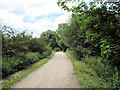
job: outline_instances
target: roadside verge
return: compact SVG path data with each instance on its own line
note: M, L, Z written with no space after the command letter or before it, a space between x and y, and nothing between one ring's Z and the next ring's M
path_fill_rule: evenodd
M55 52L53 51L51 55L46 58L42 59L34 64L33 64L26 69L20 71L13 74L8 77L3 79L2 82L2 87L3 89L12 87L12 86L24 78L28 75L42 66L46 63L54 56Z
M74 73L76 75L80 85L82 88L109 88L110 87L108 83L107 82L103 82L105 81L99 77L94 70L91 69L88 65L83 62L79 60L78 60L67 51L65 54L70 58L73 65Z

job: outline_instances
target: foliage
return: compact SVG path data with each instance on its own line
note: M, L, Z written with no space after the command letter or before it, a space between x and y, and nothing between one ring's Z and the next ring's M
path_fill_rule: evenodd
M68 23L63 23L58 25L58 28L56 32L54 31L48 30L42 33L40 37L38 38L34 38L33 39L32 34L27 34L26 30L20 33L5 25L2 28L2 43L3 69L3 77L5 77L21 69L26 68L31 64L37 61L50 55L52 50L61 50L65 52L68 48L69 49L75 52L72 54L74 55L80 60L82 60L92 68L94 69L99 76L103 78L107 81L111 83L111 87L115 87L116 88L120 87L120 79L119 81L120 75L120 44L120 18L119 14L120 10L120 2L112 2L108 3L104 2L99 3L99 2L100 1L96 0L98 3L94 2L85 3L84 1L80 2L80 0L77 0L75 5L70 8L67 6L68 2L76 2L73 0L58 0L58 5L62 7L62 9L72 12L71 18Z
M59 0L58 3L59 7L60 6L65 10L72 12L72 16L68 23L61 24L58 28L61 33L62 39L64 40L64 44L68 46L67 47L73 51L74 51L74 55L76 55L76 57L82 60L87 56L91 56L100 57L100 59L95 59L89 64L90 66L93 65L94 67L93 69L96 71L99 76L101 76L107 81L111 82L111 86L114 87L120 87L120 80L117 78L120 78L120 72L118 72L120 69L120 38L120 18L119 14L120 8L120 2L112 2L108 3L100 2L102 3L93 2L86 3L83 1L81 2L77 1L76 0L77 4L71 8L68 7L68 1L64 0ZM86 62L89 60L85 59L84 62ZM70 0L71 3L71 1L75 2L76 1ZM116 82L117 83L112 83L112 82ZM115 80L112 79L115 78ZM99 3L99 7L98 4Z
M15 84L24 78L32 72L36 70L49 61L51 57L54 57L52 56L56 53L54 52L52 52L52 54L46 58L43 59L30 66L26 69L16 72L8 77L7 78L3 78L2 83L2 89L5 89L10 88ZM30 53L33 54L35 53Z
M41 38L44 38L46 42L46 44L50 44L49 45L53 50L55 47L59 47L59 46L57 42L58 35L57 35L55 31L48 30L46 31L41 34Z
M62 23L64 24L60 24L59 23L58 28L56 31L58 36L57 42L60 47L61 50L65 52L67 49L68 48L65 42L64 35L63 31L64 29L67 25L67 23Z
M44 51L46 44L43 38L32 38L30 41L29 47L30 51L34 52L38 52L42 54Z
M39 55L41 54L37 53L29 52L25 54L23 53L19 53L18 55L20 56L18 57L19 56L15 57L16 56L10 57L5 57L1 59L3 60L2 67L2 74L3 78L8 76L9 75L14 73L15 72L28 67L30 65L40 60L39 56L40 57Z
M67 50L66 55L67 53L67 56L71 59L73 66L74 70L74 74L77 75L78 81L79 79L79 83L82 89L83 88L110 88L111 87L109 83L104 81L104 79L103 79L97 75L97 74L92 67L91 68L88 64L84 64L86 63L77 59L73 56L73 51ZM91 62L93 66L94 63Z
M43 58L45 58L50 55L52 50L50 46L47 45L45 48L44 52L43 53Z
M109 65L106 65L100 61L103 59L100 57L91 56L87 57L87 56L81 60L84 62L85 62L86 66L87 64L91 69L92 67L92 70L96 71L97 75L102 78L104 78L105 82L107 82L112 88L116 88L116 86L119 87L119 82L120 84L118 70L116 68L112 69L114 68Z
M16 52L24 52L22 51L26 52L30 50L28 48L29 42L32 37L31 35L26 34L26 31L21 32L23 33L18 33L10 28L11 27L4 26L2 29L2 56L5 57L3 56L8 55L12 57L12 56L16 55Z
M61 51L60 50L60 48L55 48L54 50L57 52Z
M2 62L2 74L3 78L8 76L9 75L14 73L15 72L28 67L30 65L38 61L43 58L45 58L50 55L52 50L51 49L51 48L48 43L43 37L35 38L32 37L32 34L28 35L26 30L20 33L17 33L19 32L13 30L12 28L8 27L6 25L2 27L2 57L3 55Z

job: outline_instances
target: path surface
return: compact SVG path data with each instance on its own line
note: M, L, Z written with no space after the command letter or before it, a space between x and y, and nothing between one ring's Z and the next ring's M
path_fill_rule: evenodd
M54 57L50 58L52 59L50 60L40 68L35 71L34 72L30 74L25 78L21 81L12 87L15 88L80 88L78 81L77 81L75 76L73 74L73 68L72 64L70 60L65 54L61 52L57 52Z

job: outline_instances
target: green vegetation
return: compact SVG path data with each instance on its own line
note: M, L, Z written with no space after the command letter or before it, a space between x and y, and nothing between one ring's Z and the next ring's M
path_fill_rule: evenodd
M80 2L80 0L58 0L58 5L69 12L73 12L72 13L71 17L67 23L62 23L58 25L58 28L55 33L55 31L48 30L45 32L43 32L39 38L33 38L32 33L27 35L26 31L21 32L17 32L11 28L6 26L1 27L0 33L2 30L2 54L3 58L2 70L3 68L2 74L3 78L7 77L12 74L16 72L27 68L32 64L44 58L45 58L51 54L52 50L59 51L61 50L65 52L68 49L74 52L71 54L78 59L77 60L73 60L74 66L77 69L74 69L78 76L81 75L81 80L83 77L83 82L79 83L84 87L103 87L120 88L120 22L120 18L119 14L120 10L120 2L102 2L98 0L94 0L98 2L93 2L85 3L84 1ZM73 6L70 8L67 6L69 2L76 2L75 6ZM85 79L89 77L93 78L93 81L87 81L91 79ZM96 80L95 81L95 77L99 78L101 79ZM90 66L92 70L89 69ZM104 81L104 83L100 82ZM108 85L106 83L107 81ZM84 73L79 73L82 72Z
M61 50L61 48L58 44L57 42L58 40L58 36L55 31L47 30L47 31L42 33L40 37L36 38L37 37L33 38L33 33L29 34L27 34L27 30L26 30L22 32L18 32L14 30L10 27L7 27L5 24L2 28L2 25L1 28L0 33L2 30L2 76L3 80L2 84L3 88L8 88L10 87L17 82L26 76L31 72L35 70L48 61L49 58L50 60L51 55L53 51L57 51ZM37 63L34 65L32 64ZM46 58L48 58L47 59L43 59Z
M81 87L82 88L110 88L110 85L97 75L97 73L92 69L91 69L89 65L84 63L83 61L80 61L73 56L72 55L73 52L67 50L66 55L67 53L67 55L71 60L73 65L74 71L75 76L76 74L78 81L79 79L79 83Z
M17 72L2 80L2 87L3 89L12 87L12 86L27 76L27 75L41 67L42 65L48 62L51 57L54 57L52 56L56 53L54 52L52 52L52 54L46 58L41 60L30 66L28 68Z
M58 36L55 31L47 30L47 31L42 33L41 36L42 37L46 39L44 40L48 43L46 44L50 44L49 45L52 49L59 48L60 48L57 42L58 40Z
M22 33L17 33L17 31L15 31L11 28L6 26L3 26L1 30L2 30L2 77L4 78L20 70L24 69L28 67L32 64L40 60L41 59L45 58L50 55L52 50L50 46L46 44L45 38L41 37L41 36L38 38L33 38L32 36L32 32L30 35L25 32L27 31L20 32Z
M69 22L65 23L59 24L58 28L57 33L60 38L60 42L61 42L69 49L74 52L72 54L79 60L80 60L86 63L89 67L97 73L97 75L105 80L105 82L108 82L111 88L120 88L120 22L120 18L119 14L120 8L120 2L104 2L100 1L94 2L85 3L84 1L76 0L78 1L72 0L68 1L64 0L58 0L58 5L63 9L69 11L67 12L72 12L71 18L70 18ZM75 6L72 6L70 9L67 5L70 3L68 2L76 2Z
M16 31L11 28L4 25L1 29L0 31L2 31L2 77L3 79L2 84L3 88L8 88L12 86L14 84L19 81L26 76L31 72L35 70L41 66L45 63L53 56L52 51L56 48L56 50L59 50L59 48L56 42L53 40L57 38L57 34L56 33L49 30L45 32L43 32L39 38L33 38L32 33L31 34L27 34L27 31L19 32ZM44 35L48 32L52 32L47 34L48 36L43 36L44 33ZM50 36L50 38L48 38L46 37ZM52 40L48 42L49 39ZM52 56L49 55L51 55L52 53ZM42 59L45 58L47 59ZM54 45L54 49L53 47Z

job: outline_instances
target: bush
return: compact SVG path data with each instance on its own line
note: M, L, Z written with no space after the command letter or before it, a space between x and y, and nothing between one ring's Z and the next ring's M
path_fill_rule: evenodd
M24 53L19 53L15 54L18 55L15 57L16 56L12 57L10 57L4 58L6 57L2 58L3 63L2 61L2 77L6 77L11 74L22 69L26 68L30 65L34 63L39 60L41 55L39 53L35 53L29 52L24 55ZM19 55L19 58L18 56Z
M43 54L38 53L37 51L37 53L33 52L35 53L31 52L27 52L26 54L24 53L18 52L20 53L16 53L16 56L12 57L3 57L2 60L3 61L2 64L2 76L3 78L9 76L7 75L13 74L13 73L22 69L24 69L28 67L30 65L38 61L43 58L45 58L51 54L51 49L49 48L50 49L45 49L47 50L43 52Z
M57 52L61 51L60 50L60 48L56 47L54 50Z
M51 54L51 51L49 50L45 50L47 51L43 52L43 57L45 58Z
M106 63L103 62L107 60L103 60L103 58L99 56L89 56L85 55L87 56L80 59L93 70L97 73L98 76L102 78L107 82L108 82L111 87L114 88L120 88L120 78L119 73L120 73L116 67L112 67L110 64ZM78 58L74 52L69 50L66 51L75 57Z
M11 74L18 70L20 68L18 67L17 67L20 62L21 62L19 58L18 59L14 57L10 58L2 58L2 77L6 77Z
M99 76L100 77L101 77L107 82L111 85L111 87L115 88L118 87L120 88L120 82L119 77L120 79L119 74L119 73L117 69L112 67L108 64L102 63L102 58L100 57L96 57L90 56L92 57L88 56L90 57L86 57L81 60L83 61L91 68L96 71L96 72Z
M46 46L43 53L42 52L43 58L45 58L50 55L52 50L50 46Z
M37 53L29 52L26 54L26 57L27 63L31 64L39 60L39 55L41 54Z
M2 76L5 77L6 77L11 74L22 69L24 69L28 67L30 65L36 62L41 59L46 57L50 55L52 50L50 47L50 42L48 42L49 41L52 36L53 38L53 34L51 33L54 33L55 38L52 39L51 42L52 43L54 41L56 44L54 45L59 46L57 45L56 40L57 36L55 36L56 34L55 32L49 33L51 34L47 36L49 37L50 36L50 37L47 42L46 40L45 37L36 38L32 38L32 32L30 35L25 32L27 31L24 31L20 33L17 33L19 32L13 30L13 29L9 27L8 28L5 24L0 31L2 30L2 57L3 55L2 62L3 60L2 67ZM54 40L55 39L55 42Z

